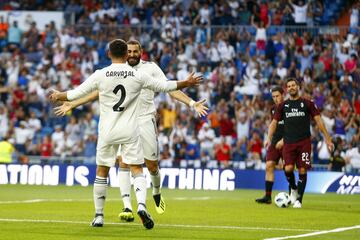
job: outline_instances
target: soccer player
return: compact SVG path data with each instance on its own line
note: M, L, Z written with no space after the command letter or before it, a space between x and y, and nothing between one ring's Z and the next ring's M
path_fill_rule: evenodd
M269 127L268 137L265 142L265 146L266 148L270 146L274 133L277 127L277 123L282 120L284 121L284 128L283 137L284 141L283 152L283 156L285 163L285 174L291 189L291 200L294 208L301 208L307 179L307 170L311 168L311 164L310 160L311 154L311 144L310 121L312 117L315 120L316 124L323 134L325 141L330 152L333 150L332 140L326 129L324 124L321 118L320 113L315 104L310 100L300 97L299 93L300 85L298 81L293 78L288 78L286 85L290 98L281 103L277 108L273 119ZM294 172L294 164L297 168L299 173L299 179L296 187Z
M272 191L274 180L274 171L275 167L279 162L282 157L282 148L284 143L283 140L283 127L284 121L278 121L276 130L275 131L270 145L267 150L266 159L266 164L265 187L265 196L261 198L256 199L256 202L270 204L271 200ZM284 101L283 94L283 90L279 85L271 89L272 98L275 104L272 106L271 113L272 117L274 116L276 107Z
M180 81L162 81L153 78L144 72L138 71L126 64L128 54L128 50L126 42L120 39L116 39L110 42L108 54L112 62L111 65L95 72L76 89L65 92L53 91L49 97L51 101L70 101L86 95L96 90L99 90L100 115L99 126L99 134L96 157L97 168L93 194L94 193L95 217L90 225L94 227L102 227L104 222L103 208L105 203L107 188L107 180L109 169L114 166L117 152L120 146L123 162L130 166L130 170L134 178L134 188L138 204L138 208L137 212L143 223L144 227L149 229L153 228L154 223L147 211L145 203L146 199L146 180L143 174L142 165L144 162L143 150L141 146L137 116L137 106L139 103L140 92L142 88L148 88L154 91L170 91L200 84L202 76L194 77L194 73L190 74L186 80Z
M144 153L145 163L149 171L153 188L152 191L157 213L161 214L165 212L166 205L161 195L160 187L161 177L158 162L159 155L158 148L156 125L155 116L156 111L154 103L154 91L147 89L142 89L140 96L140 100L138 108L138 116L140 135L142 145ZM129 65L137 70L145 72L154 78L164 81L168 80L162 71L155 63L141 60L142 48L140 43L134 39L127 42L128 46L128 56L127 63ZM118 162L119 160L119 178L120 190L124 205L124 209L119 215L120 219L126 221L130 222L134 220L134 216L132 212L131 200L130 196L131 188L129 169L128 165L122 161L119 153ZM199 116L203 116L207 114L208 109L204 104L205 100L197 102L194 101L181 91L173 91L168 94L175 99L182 102L195 109ZM55 113L60 116L78 106L97 99L98 97L98 92L96 91L89 95L71 102L66 102L61 106L55 108Z

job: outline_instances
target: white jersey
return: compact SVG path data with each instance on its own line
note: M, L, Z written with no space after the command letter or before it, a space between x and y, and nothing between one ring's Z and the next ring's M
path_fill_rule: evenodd
M129 143L135 141L139 136L137 119L138 115L137 109L139 100L139 96L142 88L147 88L156 91L174 91L177 87L176 81L164 81L156 79L141 71L138 71L126 64L116 63L95 72L85 81L78 87L73 90L67 92L67 98L71 101L86 95L96 90L99 91L100 114L99 129L99 136L106 144L114 144Z
M138 116L141 117L154 114L156 110L154 102L154 91L153 91L149 89L142 89L140 95L140 100L138 108L138 112L139 112ZM140 60L140 62L135 66L133 66L133 68L142 72L146 73L155 79L160 80L158 81L166 82L167 78L158 65L153 62L146 61Z

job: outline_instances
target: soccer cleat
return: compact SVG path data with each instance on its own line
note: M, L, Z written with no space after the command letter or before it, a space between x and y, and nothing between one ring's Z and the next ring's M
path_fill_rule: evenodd
M255 201L258 203L263 204L271 204L272 200L271 201L271 197L265 195L264 197L256 199Z
M126 208L122 210L124 211L120 213L119 213L118 217L119 217L121 221L132 222L134 221L134 216L132 210L128 209L130 208Z
M296 200L293 206L293 208L302 208L302 203L298 200Z
M298 194L297 189L291 189L290 192L290 196L291 204L295 204L296 200L297 202Z
M149 212L148 214L145 210L141 210L137 212L137 213L140 218L142 222L144 227L147 229L152 229L154 226L154 222L149 214Z
M104 222L104 218L102 214L96 214L95 217L91 223L90 226L95 227L103 227Z
M155 194L157 195L153 195L153 196L155 203L155 209L158 214L163 214L165 212L166 206L165 202L161 195L162 194Z

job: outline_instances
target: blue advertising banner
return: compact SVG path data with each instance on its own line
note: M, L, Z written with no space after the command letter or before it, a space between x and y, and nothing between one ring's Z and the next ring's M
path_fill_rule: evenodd
M171 189L223 190L226 191L232 191L236 189L264 189L265 172L260 170L218 169L202 169L180 168L161 168L162 186ZM96 169L96 165L31 165L9 164L0 164L0 184L47 185L55 186L60 184L64 184L70 186L77 184L84 186L92 185L95 178ZM360 193L360 176L338 172L309 172L306 190L307 192L318 193L335 192L339 194L351 194ZM287 191L288 185L283 172L281 171L275 171L275 177L274 190ZM117 168L110 168L108 181L110 186L115 187L119 185ZM148 187L150 187L150 179L146 168L144 170L148 183Z

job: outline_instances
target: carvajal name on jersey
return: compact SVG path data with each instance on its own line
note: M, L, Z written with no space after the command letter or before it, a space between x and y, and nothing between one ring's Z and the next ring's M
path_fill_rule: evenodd
M107 71L106 73L106 77L121 77L126 78L128 76L134 77L134 72L132 71Z

